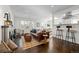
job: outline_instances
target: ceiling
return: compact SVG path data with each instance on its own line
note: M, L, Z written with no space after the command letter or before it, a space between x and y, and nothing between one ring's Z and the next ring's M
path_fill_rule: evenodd
M58 13L62 11L71 7L73 7L73 5L57 5L53 6L49 5L10 5L10 7L15 18L22 18L32 20L36 20L34 21L38 20L42 20L49 19L51 18L53 13Z
M13 13L15 18L22 18L36 20L40 20L45 19L51 17L52 14L50 5L11 5L10 7Z
M58 13L66 9L73 7L73 5L55 5L52 9L52 10L54 13Z
M77 12L79 11L75 12L74 11L79 9L79 5L60 5L56 7L58 8L56 9L55 7L54 10L55 8L54 15L56 18L62 18L67 12L71 12L72 14L75 13L79 13Z

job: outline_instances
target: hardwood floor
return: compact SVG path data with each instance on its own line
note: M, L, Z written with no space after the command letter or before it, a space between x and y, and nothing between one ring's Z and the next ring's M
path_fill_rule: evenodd
M58 39L54 37L55 38L50 39L50 42L45 44L40 45L29 49L26 49L25 51L21 51L19 52L26 53L78 53L79 51L79 44L72 43L64 40Z

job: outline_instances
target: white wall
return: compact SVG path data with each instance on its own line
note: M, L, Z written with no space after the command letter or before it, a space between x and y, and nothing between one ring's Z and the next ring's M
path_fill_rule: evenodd
M18 18L20 17L15 17L14 22L14 28L22 30L24 30L25 33L29 33L31 29L36 28L36 26L35 26L37 22L37 21L32 20L25 18L20 18L22 17ZM22 26L21 21L29 21L31 22L27 25L23 25ZM28 25L28 29L27 27ZM33 23L33 24L32 25L32 23Z
M2 17L4 17L4 13L9 12L11 16L11 20L13 21L14 17L13 19L13 15L11 11L9 6L7 5L0 5L0 42L1 44L2 36L1 26L4 25L4 20L6 20Z
M46 29L47 27L48 29L47 24L49 24L51 29L52 25L52 18L50 17L49 19L37 20L31 19L33 20L21 17L15 17L14 20L14 26L17 30L18 29L24 30L25 33L29 33L31 29L35 28L36 29L40 29L41 30L45 28ZM30 28L26 28L27 25L22 26L21 23L21 21L30 21L34 23L32 25L30 22L29 27ZM37 25L38 23L38 27Z

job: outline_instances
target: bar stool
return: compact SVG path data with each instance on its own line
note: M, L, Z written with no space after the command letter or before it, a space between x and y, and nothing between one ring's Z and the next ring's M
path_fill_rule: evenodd
M56 44L57 44L56 48L61 51L62 51L63 39L62 41L63 37L63 29L60 28L60 26L55 27L57 28L56 31L56 40L57 38Z
M73 27L71 26L66 26L67 29L66 36L65 40L69 40L70 36L70 32L71 34L70 29Z
M70 29L73 27L71 26L66 26L67 30L68 29L66 33L66 40L67 40L71 39L72 41L72 43L76 43L75 35L76 31L77 30Z
M57 26L56 35L57 38L62 39L63 39L63 30L59 28L61 27L59 26Z
M64 41L64 47L66 48L67 52L70 52L71 48L70 50L70 45L68 41L69 41L70 37L70 32L71 34L70 29L73 27L71 26L66 26L67 29L66 34L65 40L67 41Z
M72 30L74 29L70 30L71 34L72 43L76 43L76 39L75 36L76 30Z
M76 30L74 30L73 31L72 26L66 26L67 29L66 36L65 40L67 40L71 39L71 45L69 44L66 45L70 48L71 46L72 48L71 49L75 49L75 47L73 43L76 43L76 39L75 36ZM71 51L72 50L70 50L70 51Z
M71 34L72 44L71 48L73 48L70 50L74 49L72 50L76 50L75 47L76 39L75 35L77 31L72 29L71 31L70 29ZM74 43L74 44L73 45L73 43Z

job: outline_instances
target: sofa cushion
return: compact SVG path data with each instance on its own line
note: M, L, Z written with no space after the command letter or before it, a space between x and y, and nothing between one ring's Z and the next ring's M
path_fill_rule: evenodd
M13 51L17 49L19 47L11 40L10 39L7 43L8 47Z
M0 48L0 53L8 53L13 51L11 50L10 50L6 43L2 42L1 41Z

